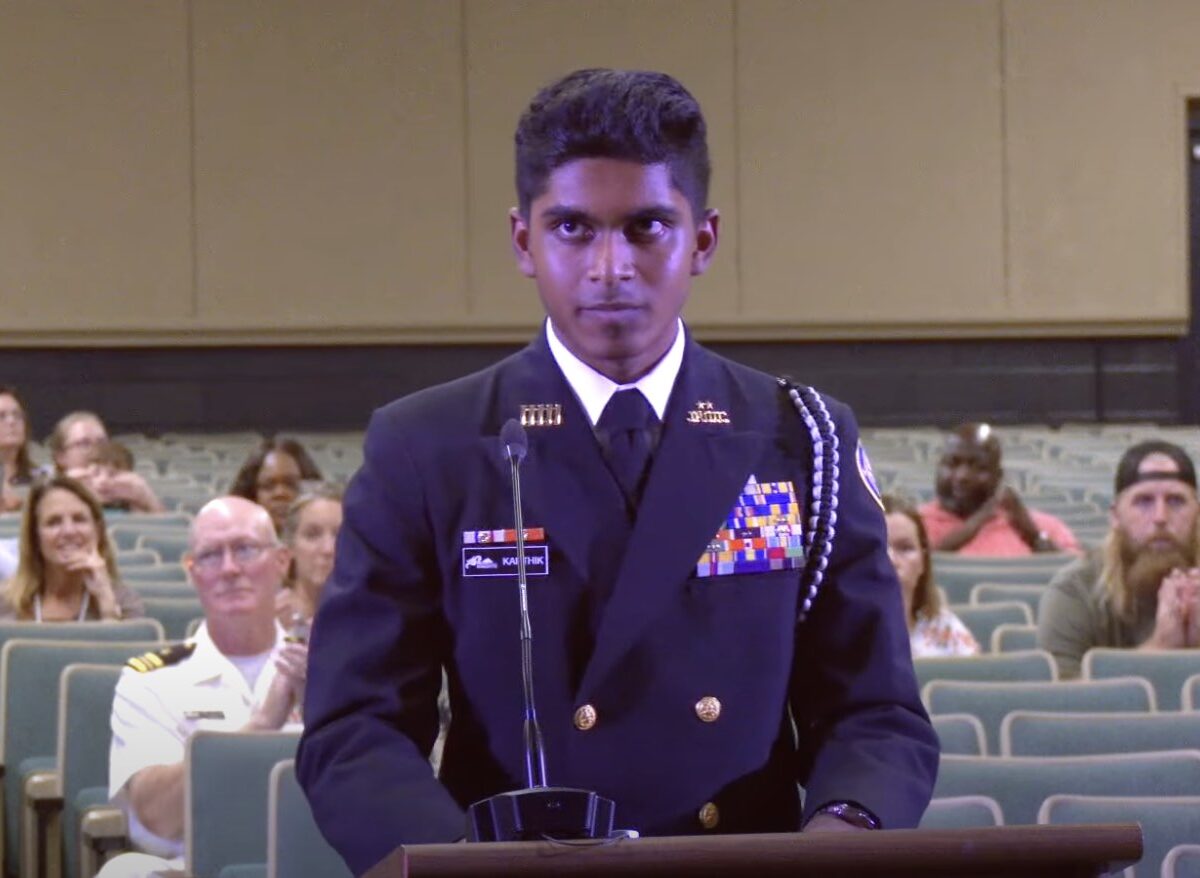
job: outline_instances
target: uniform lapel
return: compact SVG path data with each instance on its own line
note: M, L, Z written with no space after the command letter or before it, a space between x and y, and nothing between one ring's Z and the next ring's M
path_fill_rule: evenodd
M521 404L559 403L564 408L561 426L526 427L530 449L521 470L525 527L544 527L550 544L561 552L581 580L588 578L590 537L598 528L629 527L619 489L605 464L588 418L553 359L543 333L517 362L518 373L501 381L498 397L496 435L507 418L519 418ZM508 482L508 466L493 435L496 465L502 469L504 483Z
M684 362L666 412L661 440L655 455L633 532L599 628L595 649L581 683L584 693L601 681L669 601L676 599L701 555L727 515L767 441L759 433L739 431L739 411L745 408L740 394L712 356L690 340ZM693 423L687 419L700 401L713 402L713 409L730 413L731 424Z

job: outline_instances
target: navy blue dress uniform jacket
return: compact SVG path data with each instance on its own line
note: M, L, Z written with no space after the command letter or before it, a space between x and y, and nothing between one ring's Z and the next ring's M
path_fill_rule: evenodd
M814 809L831 801L851 800L874 812L885 828L915 827L931 795L938 759L937 741L918 698L898 584L886 554L884 516L855 467L857 429L848 407L825 398L841 440L840 497L835 544L825 582L806 621L797 623L802 597L797 570L696 577L696 565L752 475L760 482L791 481L805 503L812 457L809 433L791 403L769 376L716 356L689 339L635 522L631 520L584 412L541 336L530 347L479 373L403 398L375 412L366 434L364 464L349 486L334 573L324 591L313 630L298 774L323 833L358 874L402 844L457 840L465 834L465 806L492 794L525 786L518 603L515 575L471 576L468 532L513 528L510 477L497 434L524 404L561 404L562 425L528 428L529 451L521 470L526 530L544 529L548 574L529 576L535 686L551 784L592 789L616 801L616 825L650 835L797 830ZM438 731L437 699L443 666L448 672L452 717L439 779L426 760ZM728 423L697 423L687 417L703 401L728 414ZM696 704L708 696L720 701L716 721L702 721ZM578 729L573 717L583 704L595 708L594 726ZM807 791L802 812L797 784Z

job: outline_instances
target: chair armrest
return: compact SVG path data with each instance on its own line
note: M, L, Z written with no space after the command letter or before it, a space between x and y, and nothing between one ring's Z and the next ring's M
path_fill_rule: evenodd
M25 776L19 825L21 862L19 874L24 878L61 875L61 818L63 803L61 792L61 776L58 771L38 770Z
M120 808L110 805L100 805L87 808L81 815L79 833L79 862L81 875L95 875L109 858L132 849L128 836L128 829L125 815Z

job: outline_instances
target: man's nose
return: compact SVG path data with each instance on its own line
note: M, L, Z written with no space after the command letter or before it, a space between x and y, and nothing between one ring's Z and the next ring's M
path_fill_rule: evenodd
M632 276L632 249L621 232L607 232L597 236L593 248L593 257L589 272L589 280L611 286L620 281L627 280Z

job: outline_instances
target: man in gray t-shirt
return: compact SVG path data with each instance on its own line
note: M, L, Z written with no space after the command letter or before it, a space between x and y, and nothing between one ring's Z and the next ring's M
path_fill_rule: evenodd
M1166 441L1150 440L1128 448L1118 465L1110 517L1112 527L1102 547L1069 565L1054 577L1039 609L1038 644L1055 656L1061 678L1079 677L1083 653L1094 647L1124 647L1148 650L1200 647L1200 535L1197 530L1200 513L1193 462L1183 449Z

